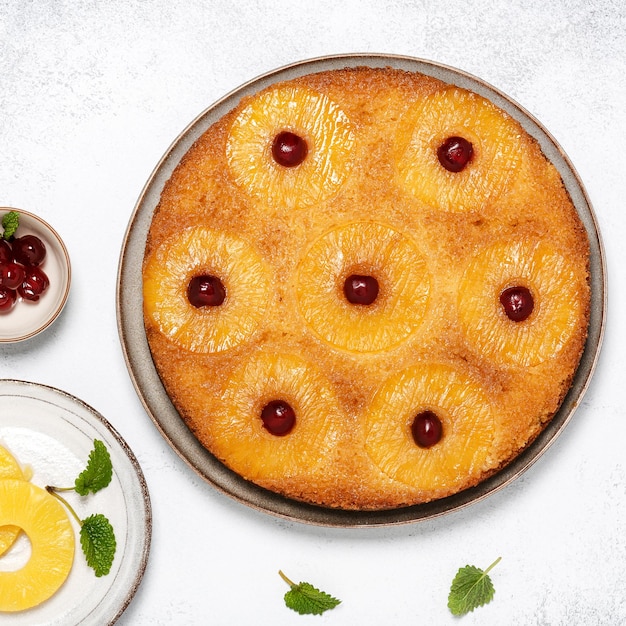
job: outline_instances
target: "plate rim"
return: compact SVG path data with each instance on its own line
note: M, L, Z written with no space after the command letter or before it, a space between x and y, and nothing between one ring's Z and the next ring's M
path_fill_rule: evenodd
M264 73L240 85L206 108L181 131L157 163L139 195L127 226L119 257L116 296L116 309L119 338L129 375L140 400L153 423L170 446L195 473L222 493L244 505L283 519L319 526L350 528L410 524L442 516L465 508L503 489L531 467L551 446L569 422L588 388L600 355L606 322L607 296L607 275L604 248L595 212L581 179L564 150L538 119L513 99L486 81L460 69L425 59L403 55L368 53L356 53L322 56L294 62ZM132 269L131 264L142 258L147 230L163 186L176 165L195 140L210 124L236 105L239 99L272 83L314 72L357 66L399 68L432 76L482 95L513 116L537 140L546 156L557 167L587 234L591 250L590 273L591 295L589 329L584 351L569 390L551 421L538 437L506 466L477 486L429 503L379 511L356 511L327 508L295 501L258 487L230 471L202 447L183 423L164 390L153 363L143 328L143 320L131 319L132 305L142 313L141 295L136 294L141 265ZM178 416L179 424L165 424L157 413L163 413L162 403L174 420ZM180 440L188 444L185 450Z
M116 428L99 412L86 402L70 393L51 385L13 378L0 378L0 387L6 384L20 388L24 387L31 388L38 388L50 392L63 398L71 403L81 407L91 417L97 420L113 437L130 462L137 478L143 503L144 521L144 542L138 568L134 575L130 586L114 615L107 622L108 626L115 624L131 603L142 582L146 571L150 553L152 539L153 521L151 499L144 473L135 454Z

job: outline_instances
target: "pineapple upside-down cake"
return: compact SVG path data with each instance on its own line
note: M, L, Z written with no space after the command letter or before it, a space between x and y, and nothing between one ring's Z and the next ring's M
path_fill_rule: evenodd
M295 500L344 509L373 510L416 504L448 496L481 482L515 458L542 430L555 413L571 383L585 343L589 315L588 244L586 233L558 174L534 140L509 115L479 95L423 75L390 69L357 68L322 72L275 84L249 97L210 127L184 156L165 187L151 223L143 266L145 327L154 362L165 387L185 423L210 452L243 478Z

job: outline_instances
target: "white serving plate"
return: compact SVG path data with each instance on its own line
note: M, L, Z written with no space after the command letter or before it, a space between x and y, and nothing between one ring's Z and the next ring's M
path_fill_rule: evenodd
M94 513L102 513L110 520L116 536L117 548L110 574L98 578L87 565L79 541L77 523L71 518L77 534L74 561L69 577L55 595L37 607L21 612L0 612L0 626L79 626L102 626L114 623L130 603L143 577L150 548L152 521L150 500L142 471L134 455L122 438L100 414L77 398L54 388L27 382L2 379L0 383L0 444L11 452L19 462L33 470L32 482L37 485L72 486L76 477L85 468L95 438L101 440L110 452L113 468L113 478L109 487L83 498L72 492L64 495L82 520ZM23 533L6 554L0 558L0 569L15 569L25 564L30 553L30 544Z

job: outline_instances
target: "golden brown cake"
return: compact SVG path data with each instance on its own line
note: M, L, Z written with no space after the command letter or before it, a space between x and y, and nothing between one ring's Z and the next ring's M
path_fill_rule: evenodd
M149 231L143 271L145 327L154 362L169 396L191 431L211 453L243 478L293 499L341 509L376 510L428 502L476 485L506 465L536 438L558 409L576 371L586 337L589 312L588 238L557 172L534 141L512 117L478 95L419 74L390 69L357 68L317 73L274 85L244 100L203 134L180 162L164 189Z

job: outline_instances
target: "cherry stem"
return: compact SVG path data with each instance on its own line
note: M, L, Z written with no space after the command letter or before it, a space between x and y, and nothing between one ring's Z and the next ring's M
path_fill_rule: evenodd
M280 570L278 572L282 579L291 587L296 587L296 584L292 581Z
M77 514L73 508L67 501L67 500L57 493L59 491L72 491L74 488L59 488L52 486L46 486L46 491L63 503L81 527L83 524L83 522Z

